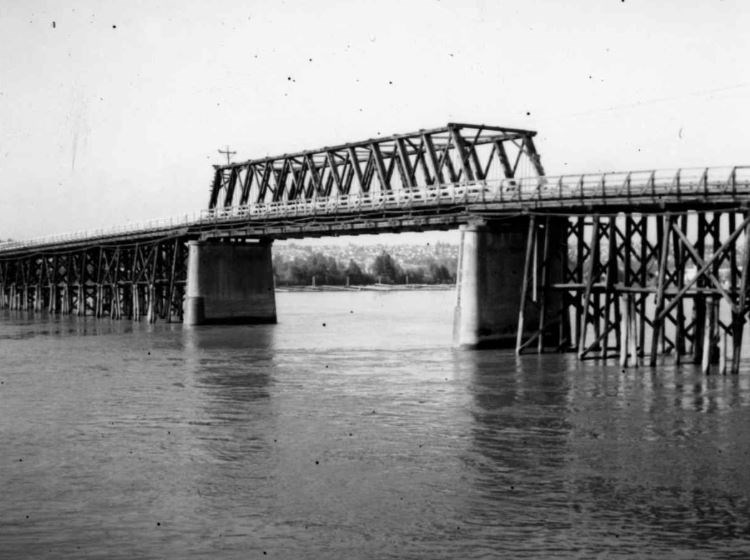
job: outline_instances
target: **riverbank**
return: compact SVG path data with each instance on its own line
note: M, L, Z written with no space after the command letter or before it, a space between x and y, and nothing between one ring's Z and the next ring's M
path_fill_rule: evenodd
M443 291L455 289L455 284L371 284L369 285L343 286L339 285L303 286L278 286L274 289L279 292L324 292L347 291L351 292L366 291L378 291L382 292L399 291Z

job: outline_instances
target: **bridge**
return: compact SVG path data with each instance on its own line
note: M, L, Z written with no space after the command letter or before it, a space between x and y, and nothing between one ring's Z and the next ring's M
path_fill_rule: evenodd
M271 260L274 239L461 228L461 237L454 336L458 346L513 345L517 352L575 351L581 359L618 357L622 365L655 364L664 355L700 363L704 370L738 371L744 324L747 316L747 260L750 253L750 167L684 169L553 176L546 175L534 143L535 131L452 122L443 127L214 167L206 209L195 215L94 231L0 243L0 307L28 311L182 322L189 324L275 322L276 313Z

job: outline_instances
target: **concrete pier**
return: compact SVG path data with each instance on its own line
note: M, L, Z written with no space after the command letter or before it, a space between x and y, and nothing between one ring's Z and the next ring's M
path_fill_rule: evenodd
M498 222L465 225L461 227L460 251L457 275L457 300L454 317L454 346L474 348L492 347L511 348L516 342L528 237L528 217ZM527 309L526 321L528 325L538 326L538 313L536 309ZM542 294L541 278L535 277L531 280L539 286L538 294ZM542 259L540 243L538 253L531 256L538 262ZM548 309L557 309L556 301Z
M276 312L270 242L236 243L227 243L208 241L189 241L187 281L184 315L185 325L276 323Z

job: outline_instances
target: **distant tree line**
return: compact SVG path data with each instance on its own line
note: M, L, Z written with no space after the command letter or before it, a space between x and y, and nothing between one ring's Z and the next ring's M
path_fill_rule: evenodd
M403 266L384 250L369 267L352 259L345 265L333 257L316 252L306 256L287 259L274 256L273 269L276 284L280 286L309 285L365 285L378 283L387 284L447 284L454 283L456 278L456 266L455 259L440 259L432 258L417 265Z

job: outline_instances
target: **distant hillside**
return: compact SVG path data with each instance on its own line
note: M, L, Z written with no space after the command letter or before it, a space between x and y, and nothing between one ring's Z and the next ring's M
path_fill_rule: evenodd
M295 244L275 245L273 253L274 272L277 285L366 285L375 283L394 284L443 284L455 282L459 246L438 241L438 243L389 245L353 245L308 246Z

